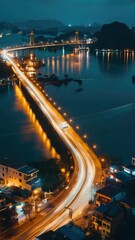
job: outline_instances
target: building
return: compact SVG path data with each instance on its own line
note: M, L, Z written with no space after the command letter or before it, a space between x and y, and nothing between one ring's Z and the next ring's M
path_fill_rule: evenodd
M113 186L108 186L106 187L105 187L101 189L99 189L96 193L96 203L99 207L102 204L106 204L112 202L119 201L123 199L124 199L126 194L124 190L117 188Z
M121 201L120 204L124 207L126 211L125 210L126 216L135 216L135 196L134 191L133 193L129 193L125 196L127 197Z
M128 166L123 166L123 170L119 171L115 171L111 172L109 177L106 180L106 185L110 184L111 186L114 185L112 186L117 186L123 189L127 192L131 192L135 191L135 165L126 165Z
M16 204L16 202L9 197L3 193L0 193L0 213L10 207Z
M35 240L71 240L66 237L61 235L60 233L52 231L51 231L44 233L37 237L36 238Z
M83 240L85 237L85 235L83 231L78 227L70 223L60 228L54 232L55 231L51 231L41 234L40 236L36 237L36 240L52 240L50 239L57 240Z
M26 165L24 165L20 166L20 164L12 163L6 159L2 160L0 160L0 178L3 183L4 186L14 186L18 187L22 189L27 189L28 191L32 191L38 188L41 188L41 182L37 175L37 174L39 171L39 170L30 166Z
M123 210L120 206L110 203L108 204L99 206L94 213L92 217L92 220L93 228L101 234L102 239L104 239L109 238L113 236L116 230L123 222L124 215Z
M4 196L0 194L0 211L4 208L6 207L6 200L5 196Z
M64 236L71 240L83 240L85 236L84 232L78 227L74 225L71 223L68 224L58 229L57 232L59 232L64 238Z
M126 165L128 166L123 166L123 171L133 176L135 176L135 165Z

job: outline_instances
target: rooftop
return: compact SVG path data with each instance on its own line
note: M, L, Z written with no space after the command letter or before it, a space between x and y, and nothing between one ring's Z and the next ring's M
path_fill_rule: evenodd
M108 217L114 218L112 217L114 217L118 214L120 213L121 209L121 207L117 205L110 203L108 204L99 206L96 210L96 212L99 212Z
M73 224L70 223L58 229L58 233L59 231L62 235L67 237L71 240L80 240L84 239L85 235L82 230L78 227L73 225Z
M40 171L39 170L30 166L26 165L24 166L23 166L17 169L18 171L26 174L29 175L33 173Z
M123 192L123 190L115 187L113 186L109 186L105 187L101 189L98 190L97 193L104 195L111 198L115 196L117 194L121 192Z
M122 167L125 168L132 170L135 170L135 165L131 164L130 165L126 165Z
M130 182L135 183L135 176L129 174L123 171L121 172L119 172L115 174L115 178L116 178L122 181L122 182L126 182L126 183Z
M70 240L67 238L62 236L60 233L52 231L51 231L44 233L37 237L36 239L39 240Z
M27 181L27 185L28 184L32 186L32 190L37 189L35 188L41 187L41 179L37 177L31 180Z
M33 173L38 172L39 170L30 166L23 164L19 162L12 161L7 158L3 158L1 159L0 157L0 163L1 165L16 169L16 170L25 174L29 175Z
M22 163L10 160L11 159L5 158L0 158L0 164L4 166L10 167L16 169L20 168L22 165ZM23 165L24 167L24 164Z
M123 199L121 202L128 206L130 208L135 208L135 197L134 193L129 193L131 194L127 194L126 199Z

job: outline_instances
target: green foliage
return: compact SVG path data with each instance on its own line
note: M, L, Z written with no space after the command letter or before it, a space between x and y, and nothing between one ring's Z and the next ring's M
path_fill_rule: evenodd
M0 230L9 230L13 228L14 226L18 224L18 221L17 214L14 207L10 208L8 208L0 212Z

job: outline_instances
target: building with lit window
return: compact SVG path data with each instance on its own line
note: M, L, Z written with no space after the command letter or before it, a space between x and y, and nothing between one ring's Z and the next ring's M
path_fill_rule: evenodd
M114 186L118 188L124 189L127 192L134 192L135 190L135 165L133 164L129 165L123 166L121 171L115 171L115 169L110 171L110 176L107 177L106 181L106 185L109 185Z
M112 186L107 186L103 188L98 190L96 193L96 203L99 207L101 204L105 204L117 201L119 201L125 198L126 194L127 193L123 190L119 188Z
M32 191L38 188L41 188L41 181L37 174L39 171L39 170L30 166L26 165L19 166L21 165L14 163L12 163L6 159L3 160L0 160L0 179L4 180L3 181L3 185L6 186L14 186L18 187L22 189L26 189L31 192Z
M95 211L93 214L92 219L93 228L101 234L102 239L110 239L110 237L112 237L117 229L123 222L124 214L123 210L120 206L110 203L108 204L99 206Z

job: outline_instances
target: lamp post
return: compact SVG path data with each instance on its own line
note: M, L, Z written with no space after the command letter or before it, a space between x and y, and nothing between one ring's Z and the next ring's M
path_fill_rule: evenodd
M70 208L70 207L66 207L64 208L69 210L69 217L72 221L73 219L73 209Z

